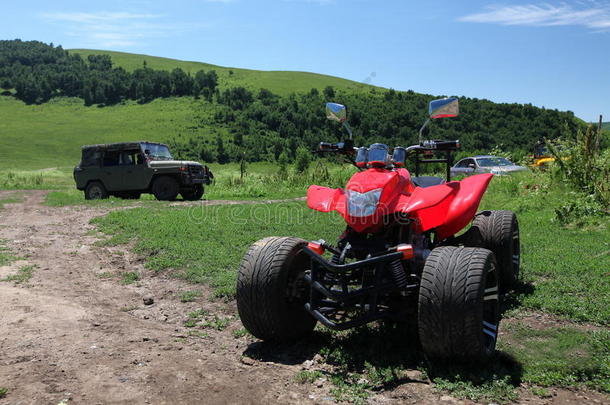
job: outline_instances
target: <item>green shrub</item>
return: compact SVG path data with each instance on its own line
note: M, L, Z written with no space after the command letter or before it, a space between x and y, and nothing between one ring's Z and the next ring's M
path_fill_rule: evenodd
M554 142L547 141L550 150L556 160L556 173L557 177L567 182L576 190L588 195L592 195L597 202L607 210L610 205L610 149L600 151L596 149L596 141L597 133L590 125L585 132L578 130L574 140L562 140Z

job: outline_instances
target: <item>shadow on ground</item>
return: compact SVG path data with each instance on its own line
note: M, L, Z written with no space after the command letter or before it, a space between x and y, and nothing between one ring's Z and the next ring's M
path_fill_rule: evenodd
M517 386L521 383L522 367L516 360L507 354L498 351L486 365L431 364L424 358L420 346L415 325L411 324L383 324L378 326L367 326L344 332L332 332L325 330L316 331L311 337L292 344L277 344L261 342L253 342L243 354L261 361L292 365L300 364L313 359L318 353L317 361L333 366L333 371L327 374L334 376L364 375L375 390L387 390L408 382L421 381L408 378L405 371L417 369L434 381L439 378L449 382L469 382L475 385L481 385L500 380L509 381L511 385Z
M501 308L501 313L503 314L508 311L515 309L521 306L524 297L528 296L533 294L535 290L535 286L530 283L526 283L520 280L518 280L512 291L508 294L504 296L502 301Z

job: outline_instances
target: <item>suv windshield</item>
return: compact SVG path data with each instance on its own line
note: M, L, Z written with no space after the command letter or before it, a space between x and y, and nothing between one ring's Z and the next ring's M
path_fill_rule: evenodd
M151 143L142 143L142 147L144 150L147 156L154 160L174 160L170 152L168 147L164 145Z
M511 166L514 164L505 158L499 157L489 157L487 158L481 158L477 159L477 162L480 167L507 166Z

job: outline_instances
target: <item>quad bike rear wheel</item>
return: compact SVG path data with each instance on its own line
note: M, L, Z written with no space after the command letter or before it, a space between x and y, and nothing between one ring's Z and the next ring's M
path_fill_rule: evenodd
M484 211L476 215L471 226L478 229L481 239L482 247L489 249L495 254L499 271L500 292L504 293L510 290L516 283L518 279L520 267L520 241L518 221L514 212L505 210L499 210L495 211Z
M307 242L301 239L292 237L269 237L258 241L251 246L241 262L237 283L237 307L243 325L253 335L262 340L282 342L298 339L311 333L317 322L303 307L309 296L309 291L303 278L305 272L310 266L310 258L302 251Z
M498 283L495 258L492 252L483 248L477 248L444 246L434 249L428 257L423 270L419 294L418 311L418 328L421 343L425 354L431 361L446 361L479 362L486 360L494 353L500 317L499 306Z

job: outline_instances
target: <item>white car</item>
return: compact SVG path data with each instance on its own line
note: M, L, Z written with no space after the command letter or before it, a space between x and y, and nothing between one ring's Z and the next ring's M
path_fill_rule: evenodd
M505 158L488 155L483 155L464 158L457 162L451 169L451 176L462 175L467 175L485 173L491 173L497 175L505 175L517 172L529 170L526 167L517 165Z

